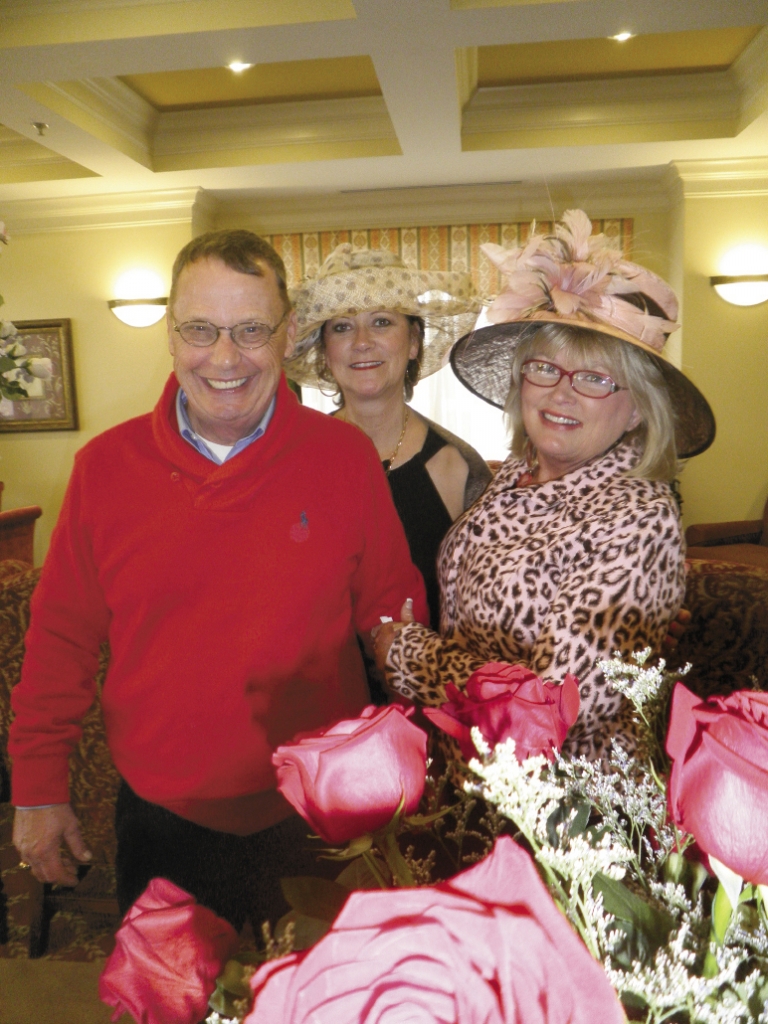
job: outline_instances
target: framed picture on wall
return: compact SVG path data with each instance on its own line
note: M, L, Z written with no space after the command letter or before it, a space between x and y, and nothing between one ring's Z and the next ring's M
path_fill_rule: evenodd
M26 393L23 397L0 395L0 432L10 432L78 429L78 425L70 319L14 321L17 335L3 339L0 343L4 348L13 340L24 349L12 349L17 358L50 360L50 364L35 364L46 367L42 375L30 380L29 375L23 380Z

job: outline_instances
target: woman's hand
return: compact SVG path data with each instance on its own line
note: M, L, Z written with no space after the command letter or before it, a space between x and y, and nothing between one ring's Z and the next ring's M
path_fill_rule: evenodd
M371 632L373 654L377 669L383 674L388 653L397 632L404 626L414 622L412 598L407 598L401 609L401 622L384 622L374 627Z
M692 615L690 611L683 607L678 612L675 619L669 624L667 634L663 641L664 648L668 651L674 650L677 646L680 639L684 634L688 625L691 621Z

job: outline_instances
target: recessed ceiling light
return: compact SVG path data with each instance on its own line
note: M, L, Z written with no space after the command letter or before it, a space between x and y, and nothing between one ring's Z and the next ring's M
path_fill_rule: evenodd
M228 64L229 69L236 73L239 73L253 66L251 63L247 63L238 61L234 61Z
M611 37L614 41L622 42L626 41L634 37L633 33L626 31L617 34Z

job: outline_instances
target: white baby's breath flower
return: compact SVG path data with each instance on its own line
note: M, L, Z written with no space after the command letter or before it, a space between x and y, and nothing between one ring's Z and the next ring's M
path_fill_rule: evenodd
M585 891L590 891L594 875L601 873L616 880L621 880L626 872L625 865L633 859L632 851L623 846L613 843L611 835L605 835L593 846L584 836L580 835L570 839L566 844L556 849L550 846L543 848L538 854L538 858L558 872L561 876L572 880Z
M501 814L515 822L524 833L546 842L546 821L565 796L565 790L546 770L550 764L543 755L532 756L519 763L515 751L515 741L511 738L496 746L492 752L477 728L472 729L472 738L483 760L473 759L468 766L484 783L479 786L471 782L464 785L468 792L480 793L486 801L495 806Z

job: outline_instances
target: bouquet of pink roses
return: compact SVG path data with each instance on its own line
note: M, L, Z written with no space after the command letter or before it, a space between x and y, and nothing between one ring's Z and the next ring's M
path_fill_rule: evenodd
M274 755L279 788L344 867L335 883L319 879L286 879L284 890L293 910L267 938L267 960L259 967L225 960L226 947L202 954L194 1002L151 1016L111 987L111 1003L129 1008L138 1021L194 1024L203 992L211 996L210 1024L237 1019L252 1024L388 1024L395 1021L543 1024L637 1020L652 1024L743 1024L763 1022L768 991L768 697L746 692L702 702L680 684L674 692L668 733L669 783L615 747L609 766L561 757L558 750L579 709L575 679L553 688L518 666L487 665L430 718L460 743L473 773L453 806L439 806L442 788L427 776L426 735L400 706L375 709L284 745ZM675 681L660 667L645 666L646 652L632 666L617 660L604 664L605 674L632 703L651 732L649 706L663 707ZM434 879L435 858L414 856L413 837L458 841L458 858L450 878ZM480 845L468 853L460 844L473 814ZM516 835L497 838L500 822Z

